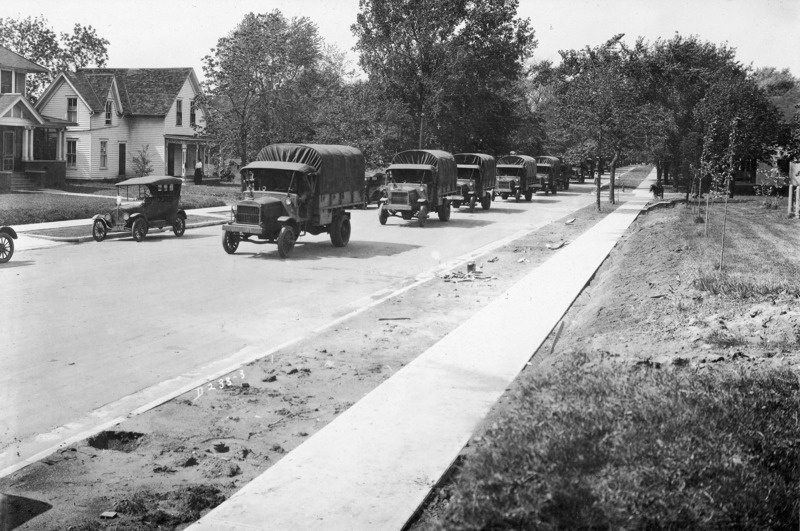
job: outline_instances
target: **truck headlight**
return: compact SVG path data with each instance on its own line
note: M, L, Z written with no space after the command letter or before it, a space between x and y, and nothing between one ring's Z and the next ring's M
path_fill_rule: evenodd
M130 216L130 214L126 212L123 214L123 218L125 221L129 220Z
M286 198L285 200L285 204L288 206L291 206L292 202L290 198Z

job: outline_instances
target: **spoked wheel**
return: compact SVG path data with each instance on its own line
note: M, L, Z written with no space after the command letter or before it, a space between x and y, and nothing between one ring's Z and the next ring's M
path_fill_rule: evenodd
M280 257L285 259L289 256L294 247L296 238L295 233L292 227L287 225L282 228L280 232L277 240L278 252Z
M422 206L419 211L418 216L418 224L420 227L424 227L426 223L428 216L428 210L427 206Z
M147 233L147 222L143 218L139 218L134 221L131 231L133 237L135 241L139 242L143 241Z
M9 261L13 255L14 251L14 244L13 240L10 235L9 235L4 232L0 233L0 263L5 263Z
M385 225L387 221L389 216L387 211L386 210L382 204L380 207L379 205L379 220L381 225Z
M476 206L476 198L474 195L470 198L469 205L469 212L473 214Z
M450 203L446 200L439 208L437 212L440 221L445 222L449 221L451 216L451 212Z
M176 216L173 225L173 232L176 237L180 237L184 234L185 230L185 225L186 227L185 220L180 216Z
M93 224L92 233L94 240L98 242L102 242L105 238L107 234L107 229L105 223L98 218Z
M334 247L345 247L349 241L351 233L351 226L350 219L344 215L340 215L335 218L330 233L330 238Z
M222 244L225 251L229 254L234 254L238 247L240 241L240 237L238 233L234 232L227 232L227 231L223 233Z

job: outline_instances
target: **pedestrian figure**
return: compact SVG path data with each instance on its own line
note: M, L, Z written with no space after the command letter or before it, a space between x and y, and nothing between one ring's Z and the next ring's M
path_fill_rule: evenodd
M195 166L194 180L194 184L202 184L203 170L202 171L203 165L199 158Z

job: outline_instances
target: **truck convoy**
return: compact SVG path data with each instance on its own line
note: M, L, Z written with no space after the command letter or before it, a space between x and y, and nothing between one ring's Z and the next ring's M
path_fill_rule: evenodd
M453 155L457 165L458 176L457 183L457 193L449 197L454 208L458 208L464 204L469 205L469 212L474 212L476 203L480 202L482 208L486 211L490 208L497 180L496 166L494 158L486 154L472 153L461 153Z
M569 186L569 175L562 164L561 158L549 156L540 156L536 158L537 174L539 176L543 190L547 193L551 192L555 195L558 190L568 190Z
M382 198L379 208L379 220L381 225L385 225L389 217L400 215L405 221L417 217L419 227L425 226L429 213L436 212L441 221L448 221L450 217L450 201L448 196L456 193L457 170L455 160L451 154L444 151L434 150L408 150L396 154L386 171L387 175L386 196Z
M232 208L231 219L223 228L222 246L229 255L235 253L241 241L256 243L276 243L281 258L287 258L293 249L297 238L306 232L313 235L328 233L333 246L343 247L348 244L351 232L350 213L345 210L362 207L365 201L364 192L365 160L361 151L351 146L283 143L265 146L252 162L240 169L245 176L249 171L248 188L244 198Z

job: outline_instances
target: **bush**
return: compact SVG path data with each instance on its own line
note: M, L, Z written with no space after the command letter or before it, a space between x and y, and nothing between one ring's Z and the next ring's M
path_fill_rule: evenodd
M800 392L797 376L785 369L759 374L725 372L718 374L693 374L645 369L621 374L618 370L593 367L591 371L573 368L530 379L523 384L517 404L483 439L489 442L471 458L456 483L452 500L438 526L449 529L539 529L664 528L701 529L797 529L800 494L800 432L795 415Z

